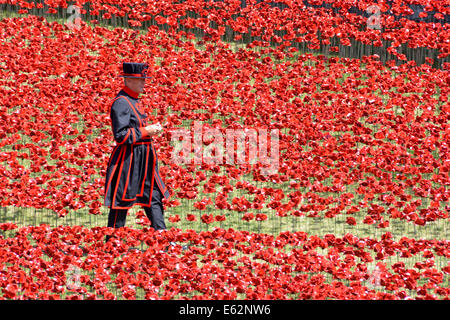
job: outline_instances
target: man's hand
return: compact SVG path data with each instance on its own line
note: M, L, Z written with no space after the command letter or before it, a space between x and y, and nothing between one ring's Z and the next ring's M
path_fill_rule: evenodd
M162 131L162 127L160 123L156 123L158 124L149 125L145 127L146 131L148 131L150 135L151 136L152 136L156 135Z

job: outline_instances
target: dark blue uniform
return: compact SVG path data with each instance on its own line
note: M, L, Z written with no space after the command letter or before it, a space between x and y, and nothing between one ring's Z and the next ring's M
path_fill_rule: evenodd
M120 227L125 225L127 210L137 204L142 206L155 229L165 229L163 214L162 197L170 199L171 195L164 183L159 172L157 156L153 146L153 141L144 128L147 124L146 120L147 116L139 103L138 95L126 86L118 94L112 104L110 113L113 135L117 144L113 150L108 163L106 173L104 206L110 207L108 226L113 227Z

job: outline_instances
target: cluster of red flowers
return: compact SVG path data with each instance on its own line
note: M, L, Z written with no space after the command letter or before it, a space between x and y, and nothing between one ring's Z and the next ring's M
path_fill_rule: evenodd
M102 206L105 170L114 141L110 129L109 104L123 83L117 78L122 61L148 61L151 67L146 94L140 99L151 121L163 123L167 130L155 139L162 178L175 196L166 206L179 206L184 199L193 200L192 212L183 217L188 221L200 221L207 225L226 220L223 210L236 211L247 224L271 220L261 209L271 209L279 216L332 218L344 213L350 226L362 221L385 229L393 218L420 225L435 221L448 221L449 206L449 83L448 65L439 70L410 61L397 67L394 62L383 65L375 55L354 59L299 53L287 43L304 40L316 43L318 27L323 37L355 38L359 41L393 40L393 47L406 42L411 45L440 49L440 59L448 54L447 26L383 19L384 31L358 29L362 22L351 16L305 15L294 4L287 12L249 1L247 9L239 9L240 1L214 2L210 9L199 8L200 1L168 2L142 2L133 7L124 1L117 7L91 0L91 9L121 16L127 11L136 24L151 17L144 12L165 13L156 20L174 27L165 32L153 25L146 34L131 29L92 27L82 21L79 31L35 16L1 19L0 96L0 206L48 208L62 215L86 207L91 214L99 214ZM185 298L316 299L326 298L367 299L448 298L448 241L402 238L395 242L387 232L379 240L347 234L342 238L285 232L276 236L218 228L205 232L172 230L156 233L144 226L142 230L123 228L115 231L117 239L105 245L103 238L114 230L105 228L31 226L18 228L12 223L0 225L0 278L1 298L131 299L142 296L149 299ZM261 165L181 165L172 160L171 130L195 120L205 121L204 130L212 127L220 130L252 128L280 129L280 162L278 172L267 177L261 174ZM232 50L232 45L218 40L225 26L264 37L242 49ZM186 41L177 24L204 29L213 41ZM439 1L425 1L428 11L446 12ZM177 20L190 10L198 12L200 16ZM274 48L266 42L276 39L285 44ZM168 217L172 224L181 220L179 214ZM350 1L335 1L337 7L346 7ZM284 37L278 39L275 30L288 31ZM63 2L45 1L52 9ZM372 1L354 1L363 8ZM246 18L231 19L237 11ZM218 30L210 28L210 21L217 22ZM23 7L33 7L29 2L19 1ZM79 274L69 276L70 270L78 270ZM187 251L177 244L189 244Z
M143 95L141 100L151 119L165 124L166 130L156 140L162 175L175 197L167 206L179 206L179 199L196 199L195 210L224 209L240 212L255 211L265 207L276 210L279 216L294 215L333 217L339 214L354 214L359 211L368 212L364 223L376 223L380 227L388 225L387 218L404 219L419 225L448 217L448 191L450 162L448 122L449 107L448 100L450 76L447 71L408 63L401 66L383 66L374 55L360 60L302 54L293 59L295 49L286 51L287 59L276 58L282 51L272 48L233 51L227 43L203 42L205 49L198 49L191 42L155 28L144 34L128 29L109 29L85 25L77 32L71 32L63 25L33 16L21 18L3 19L0 23L3 53L0 68L2 94L0 98L0 164L1 176L0 205L5 206L48 208L63 215L87 206L92 214L100 214L106 165L114 142L110 128L109 103L123 84L117 78L121 60L153 60L151 72L155 77L148 82L148 95ZM219 174L220 165L185 166L172 161L171 130L181 126L186 121L198 120L225 133L226 129L257 128L280 129L279 149L281 154L278 172L268 177L260 174L260 164L224 165L225 175ZM199 192L216 193L216 197L204 201L196 198ZM268 187L264 182L290 184L285 190ZM254 179L245 183L233 183L250 174ZM238 188L242 196L228 197ZM349 225L357 222L350 216ZM254 199L244 197L245 192Z
M444 16L449 14L448 3L441 1L422 0L418 1L404 0L393 1L355 0L336 0L332 2L334 10L321 8L306 7L303 1L281 0L276 2L285 6L283 10L270 4L274 2L270 0L263 1L247 0L243 9L240 0L228 0L209 2L191 0L185 1L161 1L157 0L133 2L123 0L111 2L102 0L78 0L74 3L81 9L87 2L90 6L81 10L81 14L87 14L95 18L110 19L114 16L121 17L128 15L129 26L141 26L143 21L153 20L160 25L165 25L172 30L181 27L201 30L213 41L218 41L228 28L236 32L233 40L241 40L243 34L249 33L254 37L260 37L259 45L273 41L284 47L296 43L307 42L310 49L319 49L321 44L330 46L332 37L337 37L342 45L351 46L350 40L379 47L384 46L383 41L390 41L389 52L401 60L407 60L405 54L398 52L397 48L404 44L411 48L425 47L439 50L438 58L443 58L449 55L449 35ZM43 8L45 3L48 14L57 13L56 8L67 8L67 1L47 1L38 4L21 0L6 0L7 3L16 4L23 8L19 11L24 14L34 7ZM393 15L404 17L414 13L408 5L412 3L423 5L424 11L420 13L420 17L432 16L443 23L420 23L403 18L395 19ZM381 27L373 28L373 16L364 17L351 12L349 8L354 7L362 11L375 12L370 8L376 6L376 22ZM309 5L320 6L325 1L309 1ZM338 47L332 46L329 51L338 51Z
M388 232L379 239L360 238L347 233L342 239L330 234L320 237L314 236L301 232L284 232L277 236L216 228L209 232L182 231L174 228L161 232L146 228L139 230L124 227L114 231L110 228L86 228L81 226L52 228L46 225L17 228L11 224L1 224L0 228L10 236L0 236L0 281L1 297L11 299L133 299L137 298L156 299L188 298L197 299L232 299L236 298L261 299L396 299L433 299L448 298L450 291L447 284L450 265L446 264L450 254L448 241L426 240L415 240L404 237L395 242ZM105 245L104 236L114 233L117 238ZM373 261L374 268L367 267ZM182 248L186 243L189 248Z

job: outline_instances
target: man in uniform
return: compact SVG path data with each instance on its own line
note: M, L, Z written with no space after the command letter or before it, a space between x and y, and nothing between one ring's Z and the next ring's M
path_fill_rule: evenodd
M106 173L104 205L110 208L108 219L108 227L118 228L124 226L128 210L135 205L141 205L155 230L161 230L166 229L162 198L169 199L171 196L160 175L158 166L157 155L154 148L152 137L162 131L161 124L148 125L146 120L147 116L139 101L139 94L143 92L147 76L148 64L132 62L124 62L123 67L124 86L113 100L110 111L113 136L116 143L109 160Z

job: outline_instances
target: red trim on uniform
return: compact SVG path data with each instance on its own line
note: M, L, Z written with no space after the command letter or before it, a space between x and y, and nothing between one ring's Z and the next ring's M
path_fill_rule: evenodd
M117 159L117 164L114 165L112 174L111 175L109 178L108 184L106 186L106 195L108 195L108 191L111 184L111 181L114 176L114 172L115 174L119 161L120 163L120 159L122 156L122 154L125 149L121 149L119 155L119 156ZM115 203L114 202L114 197L115 195L114 192L111 196L111 204ZM119 179L121 174L120 172L117 178L117 182L116 180L117 186L119 183Z
M122 172L124 162L125 154L125 148L122 149L123 156L122 159L119 157L119 161L121 162L120 168L120 172L117 179L116 184L116 186L113 194L112 201L112 205L114 202L115 198L117 194L117 190L120 180L120 179Z
M154 149L152 148L153 157L152 168L152 182L150 188L150 193L149 198L150 202L148 204L142 203L134 203L129 207L124 207L114 206L114 202L115 196L111 202L111 204L110 208L115 209L130 209L134 207L135 205L139 205L142 207L151 207L152 202L153 188L153 183L155 180L155 173L156 157ZM169 197L166 199L168 200L173 196L169 192ZM116 192L114 193L117 193L117 185L116 188ZM164 192L162 192L163 196L164 198ZM147 152L149 151L147 148ZM116 180L119 181L119 179Z
M116 228L116 224L118 213L117 209L115 212L115 215L113 227Z
M131 146L131 151L128 170L127 176L123 193L122 198L121 200L126 201L131 201L136 200L136 197L135 197L132 199L126 199L125 197L128 186L128 184L130 177L131 166L133 158L133 146Z
M117 168L118 164L115 164L113 168L113 170L109 179L105 193L107 195L111 182L112 178L114 177L115 171ZM124 150L125 149L121 149L121 150L118 157L118 162L119 162L121 157ZM112 204L114 199L112 196L111 198L111 202ZM120 173L116 182L118 183L120 175Z
M130 87L125 86L121 89L125 92L132 97L136 99L138 99L139 95L140 94L136 92L129 88Z
M148 166L146 166L143 181L142 179L141 189L140 193L136 195L136 197L129 199L125 198L126 193L128 186L131 164L132 162L133 152L131 152L130 163L128 170L127 177L121 201L134 201L139 197L143 196L144 191L145 181L147 173L148 169L147 171ZM149 206L151 205L151 201L153 186L155 167L156 163L155 161L153 162L152 179L150 197L150 204L145 206ZM113 205L113 209L125 209L128 207L114 207ZM149 148L147 148L147 157L145 163L146 161L147 163L148 159ZM146 144L149 142L139 142L136 144ZM123 161L120 169L121 171L122 174L123 165ZM133 206L136 204L142 204L140 203L136 203L131 206ZM116 190L115 192L114 199L117 192ZM117 184L119 180L118 178L117 182ZM116 185L116 189L117 191L117 187Z
M116 145L113 149L111 156L108 161L107 168L109 168L111 161L116 150L119 145Z
M166 190L167 188L166 185L163 191L162 184L164 184L161 177L160 176L159 169L157 173L156 171L156 167L154 170L156 174L155 176L156 180L157 183L161 192L164 193ZM154 153L154 149L153 142L151 142L151 147ZM157 160L156 154L155 157L155 164Z
M150 192L149 201L149 206L151 206L152 196L154 181L155 166L156 162L156 158L155 153L153 147L152 149L151 147L153 156L152 167L151 185ZM152 146L152 143L151 144Z
M145 112L141 106L140 102L138 101L135 106L136 110L140 111L138 112L144 115L145 113Z
M130 130L128 130L128 131L124 138L119 142L118 143L119 145L124 144L124 143L128 138L128 137L130 134Z
M147 174L148 165L147 164L149 157L149 146L147 146L147 150L145 164L146 164L145 168L144 177L142 181L141 187L141 191L138 195L139 197L143 196L144 191L144 187Z
M110 106L110 107L109 111L111 115L111 112L112 106L116 100L120 99L122 96L119 96L114 99L113 100ZM111 124L113 132L115 131L114 129L114 125L112 121L112 118L111 120Z

